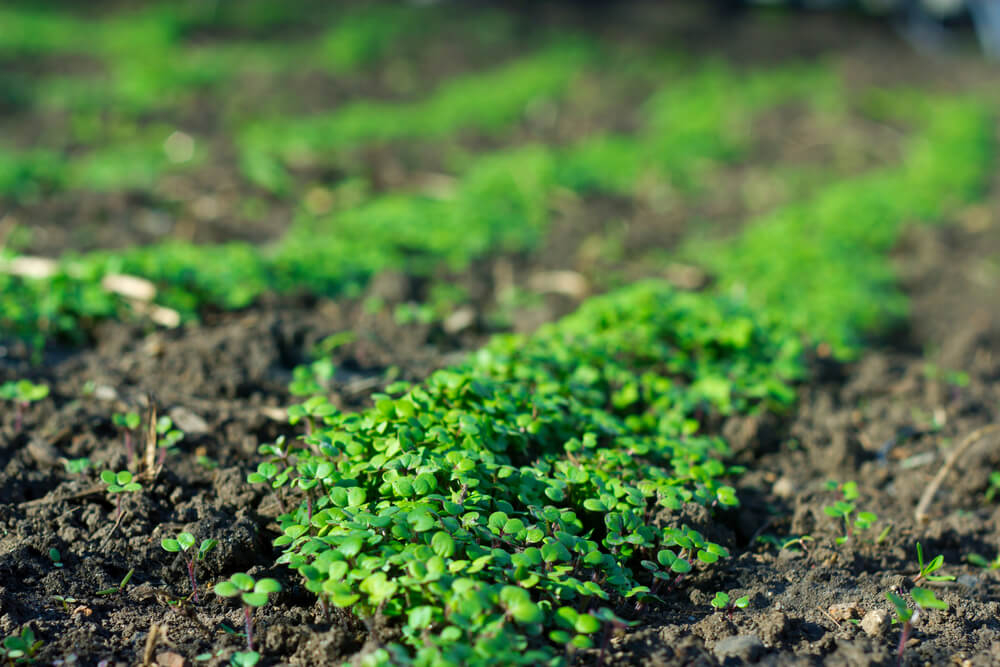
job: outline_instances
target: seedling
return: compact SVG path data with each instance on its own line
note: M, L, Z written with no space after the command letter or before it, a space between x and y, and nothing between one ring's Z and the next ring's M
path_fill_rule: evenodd
M178 450L175 445L186 436L183 431L175 428L172 419L168 416L162 416L157 420L156 427L156 432L158 436L157 443L157 466L162 466L168 454L176 454Z
M903 598L892 592L887 592L886 596L893 605L897 616L897 621L903 623L897 654L898 664L902 665L904 651L913 627L919 618L920 612L929 609L948 609L948 603L938 599L932 591L915 586L910 593L916 607L915 611L910 609Z
M58 568L62 568L63 564L61 561L61 556L59 551L55 548L49 548L49 555L51 561L52 561L54 566Z
M842 519L844 523L845 535L836 539L836 544L844 544L853 536L855 531L863 531L869 529L877 520L877 515L871 512L863 511L858 513L852 522L851 518L856 509L856 505L852 502L858 498L857 484L853 482L847 482L842 486L843 499L823 508L824 512L830 517Z
M971 553L966 556L966 560L972 565L983 568L993 570L1000 569L1000 552L991 562L979 554Z
M15 424L15 431L20 432L22 428L24 412L31 403L41 400L48 396L50 390L48 386L43 384L35 384L27 380L7 382L0 386L0 398L15 402L16 409Z
M987 502L992 502L1000 490L1000 471L994 471L990 473L989 482L989 486L985 494L985 498Z
M107 491L112 497L116 498L116 523L121 520L122 510L122 497L124 493L133 493L141 491L141 485L135 481L131 472L127 471L118 471L117 473L110 470L106 470L101 473L101 479L107 486Z
M30 627L25 626L18 635L13 635L4 639L0 656L11 664L30 664L34 662L34 656L43 644L42 640L36 639L34 632Z
M728 617L731 619L735 610L746 608L749 604L749 597L745 596L732 600L729 594L721 591L716 593L715 597L711 602L712 606L721 611L726 612Z
M230 659L230 664L234 667L252 667L258 663L261 657L259 653L255 651L246 651L244 652L237 652L232 655Z
M253 653L252 614L252 609L266 605L270 594L280 592L281 587L279 582L269 577L256 582L250 575L243 573L236 573L228 580L216 584L214 588L216 594L225 597L234 597L239 596L243 604L247 642L247 651ZM240 663L243 664L255 664L256 660L252 663Z
M938 575L932 574L943 566L943 555L937 556L925 565L923 555L921 543L917 542L916 546L919 566L919 571L914 580L914 584L918 583L922 580L930 582L953 581L957 577L949 575Z
M126 574L118 585L114 587L97 591L95 595L105 596L112 595L123 591L134 574L134 568L131 568Z
M217 546L219 540L213 539L204 539L194 553L190 551L195 544L195 538L191 533L183 532L172 538L166 538L161 541L162 549L172 553L181 553L186 564L195 603L199 603L198 588L195 572L195 561L204 561L207 553Z
M134 441L133 439L135 430L139 428L141 421L140 415L135 412L130 412L126 413L115 413L112 417L112 423L123 430L124 442L126 451L127 459L130 465L134 461L136 457Z
M65 469L68 474L83 474L91 467L92 463L89 458L85 457L74 459L65 459L63 462Z
M52 595L53 599L61 604L65 612L68 613L70 612L70 605L75 604L79 601L72 597L65 596L59 595Z

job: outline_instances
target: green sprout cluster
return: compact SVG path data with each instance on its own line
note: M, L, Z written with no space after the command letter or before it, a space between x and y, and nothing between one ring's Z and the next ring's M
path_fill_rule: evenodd
M727 550L688 525L662 525L655 517L694 502L711 508L737 505L734 491L724 480L735 471L718 460L727 450L718 438L702 433L701 421L711 415L787 406L794 396L787 382L803 373L797 338L759 323L738 302L676 291L662 283L651 281L590 301L577 313L528 337L499 337L460 367L435 373L421 387L394 386L375 398L375 408L360 414L327 413L301 441L262 447L269 457L249 479L305 498L300 507L282 516L281 561L298 572L324 605L348 608L370 626L378 614L398 620L404 632L400 644L391 650L393 662L415 659L417 663L478 664L502 651L520 664L544 661L594 644L594 637L626 622L611 612L619 603L656 601L657 594L681 586L687 573L728 556Z

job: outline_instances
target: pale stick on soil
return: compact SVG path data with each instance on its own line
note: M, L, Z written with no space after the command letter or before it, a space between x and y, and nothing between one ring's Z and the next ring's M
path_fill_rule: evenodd
M946 461L931 482L926 488L915 510L915 518L920 523L926 522L929 518L927 510L935 495L947 475L961 457L976 443L987 436L1000 431L1000 424L991 424L978 429L969 434L949 455Z
M147 317L155 323L168 328L174 328L180 324L180 314L175 310L152 303L157 291L153 283L137 276L122 274L109 274L102 279L101 286L105 290L119 295L126 299L136 312ZM59 269L58 261L50 258L31 256L19 256L8 260L0 260L0 271L12 275L32 279L44 279L55 275Z

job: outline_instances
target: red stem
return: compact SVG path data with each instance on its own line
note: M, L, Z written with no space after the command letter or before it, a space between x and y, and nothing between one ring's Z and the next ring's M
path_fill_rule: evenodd
M195 573L195 564L193 559L186 561L190 580L193 592L193 598L195 603L199 603L198 588Z
M251 608L249 605L244 605L245 617L245 625L248 651L253 651L252 621Z

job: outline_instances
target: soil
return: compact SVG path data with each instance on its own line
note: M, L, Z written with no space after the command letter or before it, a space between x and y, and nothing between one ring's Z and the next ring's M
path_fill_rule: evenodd
M365 407L372 392L396 379L418 380L479 345L497 328L527 330L572 310L588 294L643 275L680 275L645 259L647 251L666 251L705 220L719 233L732 233L748 215L779 205L790 193L755 199L731 195L769 175L774 164L829 162L840 141L799 109L783 108L759 121L757 146L743 162L712 175L726 196L692 197L663 210L641 199L571 198L557 202L547 246L532 255L490 257L464 272L421 278L389 273L377 277L359 298L331 301L303 295L269 296L240 312L207 312L201 322L166 331L121 322L101 325L88 349L49 349L39 366L15 343L0 347L0 382L26 377L50 384L53 395L26 411L20 430L13 410L0 415L0 637L28 623L45 643L39 655L47 664L75 653L82 664L139 664L154 625L165 629L152 654L160 664L183 664L170 656L240 650L241 611L209 594L197 606L173 604L189 591L183 561L161 550L159 539L183 530L221 540L197 571L203 586L237 571L279 578L285 589L255 619L267 664L320 665L348 661L365 647L365 627L347 615L324 619L310 594L286 570L274 566L274 500L243 481L256 464L257 446L293 432L281 419L292 371L325 336L350 330L353 339L332 352L337 370L330 397L343 410ZM816 381L800 387L796 412L778 417L730 419L721 431L748 472L737 480L741 508L710 519L703 509L686 512L686 519L729 547L734 558L693 575L658 608L617 610L639 625L611 638L608 651L579 655L580 664L661 665L776 664L895 665L899 627L871 620L891 608L884 594L914 579L917 540L930 557L941 553L956 581L933 586L951 608L922 615L904 652L904 664L993 664L1000 649L1000 572L967 564L969 553L992 560L1000 550L1000 505L984 500L990 471L1000 468L1000 437L973 446L946 478L923 524L913 516L916 503L951 448L976 429L996 422L1000 407L1000 218L1000 178L986 202L963 210L946 228L915 228L897 248L893 261L913 303L910 320L853 364L815 358ZM113 501L97 489L95 474L69 475L61 461L85 456L117 470L128 464L122 435L109 416L125 409L146 410L151 405L171 416L187 434L154 481L124 499L119 523ZM904 79L935 68L896 44L869 37L845 42L838 19L807 17L790 45L778 47L758 21L749 21L726 48L741 60L751 51L764 63L795 55L833 52L844 71L861 73L874 56L893 61ZM395 305L423 301L441 280L458 285L470 296L451 316L430 324L401 324L392 314ZM894 132L858 122L838 127L855 146L875 146L871 154L853 149L845 173L895 159ZM822 511L840 497L826 483L858 482L858 508L878 514L876 525L837 545L843 526ZM146 201L108 195L112 212L88 230L113 237L136 233L135 221L160 209ZM52 223L64 230L36 249L52 253L78 247L73 225L99 214L64 207L51 212ZM249 231L222 224L199 229L193 240L264 239L280 233L280 224ZM708 604L717 590L751 598L748 608L719 613ZM811 537L780 551L760 538ZM509 301L512 286L542 295L526 304ZM97 595L117 586L132 571L122 591ZM698 272L690 288L711 280ZM387 305L372 313L371 296Z

